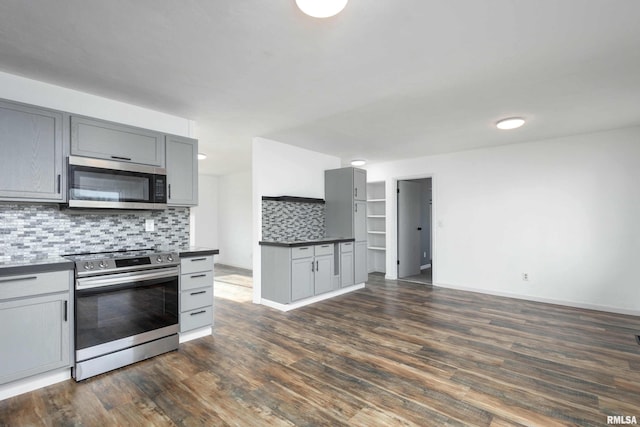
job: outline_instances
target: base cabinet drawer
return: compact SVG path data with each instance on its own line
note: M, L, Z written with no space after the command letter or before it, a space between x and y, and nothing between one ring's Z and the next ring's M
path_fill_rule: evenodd
M181 293L181 312L187 311L202 307L209 306L213 305L213 289L210 287L206 288L194 289L193 290L185 291Z
M181 259L181 274L188 274L200 272L212 271L214 268L214 262L212 254L211 256L194 257L186 258Z
M180 332L184 332L192 330L197 328L204 327L212 325L213 321L213 306L208 306L181 313L180 316Z
M182 291L212 286L214 279L212 270L205 272L200 272L189 274L183 274L181 277L181 287Z

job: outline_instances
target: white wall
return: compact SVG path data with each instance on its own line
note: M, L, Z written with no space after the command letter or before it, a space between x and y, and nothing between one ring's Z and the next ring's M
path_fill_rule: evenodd
M219 177L211 175L199 174L198 180L198 206L191 208L191 244L197 246L213 248L218 249L220 245L219 230ZM219 262L219 257L216 257L216 262Z
M247 269L252 269L252 253L253 249L252 238L253 229L252 214L252 186L251 171L219 176L219 202L218 207L219 219L220 253L217 262Z
M342 167L340 158L331 156L258 137L253 139L252 146L252 166L253 198L252 202L253 216L253 234L252 241L254 257L253 262L254 302L260 303L261 295L261 273L260 246L262 222L261 209L262 196L279 196L284 195L317 198L324 198L324 170Z
M623 129L535 142L371 165L367 168L369 181L387 180L387 228L388 232L387 275L394 278L397 247L396 229L396 181L433 175L434 219L434 281L436 285L631 314L640 315L640 287L637 277L637 265L640 258L640 127ZM524 272L529 274L529 282L521 280Z
M93 117L183 136L197 137L194 121L125 103L58 86L5 73L0 72L0 98L11 100Z

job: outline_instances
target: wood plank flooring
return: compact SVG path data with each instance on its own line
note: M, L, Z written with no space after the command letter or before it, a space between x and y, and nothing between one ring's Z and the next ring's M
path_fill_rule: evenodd
M640 318L436 288L417 284L384 280L381 275L371 275L365 289L287 313L251 304L251 288L216 281L214 335L183 344L179 350L78 383L69 381L0 402L0 426L44 425L275 426L385 426L476 425L481 426L554 425L606 426L608 415L640 416L640 347L634 338L640 331Z

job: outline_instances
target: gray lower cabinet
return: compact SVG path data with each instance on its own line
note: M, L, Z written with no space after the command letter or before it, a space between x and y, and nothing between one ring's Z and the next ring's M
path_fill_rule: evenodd
M64 201L63 180L63 113L57 111L6 101L0 101L0 200L58 202Z
M0 385L16 380L60 368L71 367L71 328L73 313L72 284L72 273L68 270L30 275L10 276L0 276L0 343Z
M340 244L340 252L341 272L340 283L341 287L345 287L349 286L354 285L354 242L346 242Z
M354 279L356 284L365 283L368 279L367 256L367 241L362 241L360 242L355 242L354 253Z
M168 197L167 204L170 206L196 206L198 203L198 162L197 158L198 148L198 141L194 139L171 135L166 135L166 165L168 192Z
M197 257L199 256L181 258L180 293L180 333L213 325L213 320L214 312L213 308L214 274L214 266L213 255Z
M283 304L287 304L325 293L333 290L334 268L334 243L329 244L313 245L301 247L284 247L263 245L261 249L262 255L262 298Z
M165 135L159 132L86 117L71 116L71 154L73 155L149 165L161 167L165 167Z

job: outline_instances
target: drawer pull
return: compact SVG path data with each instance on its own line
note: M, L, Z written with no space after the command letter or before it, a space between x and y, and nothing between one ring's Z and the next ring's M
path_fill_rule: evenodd
M201 310L201 311L190 313L191 316L202 314L206 313L206 310Z
M12 278L8 279L4 279L0 280L0 283L5 282L21 281L36 280L37 278L37 276L28 276L30 277Z
M330 246L328 245L323 245L320 247L324 248L328 248Z
M193 292L189 294L192 295L204 294L208 291L197 291L199 292Z
M206 274L200 274L196 275L193 275L189 277L193 279L194 278L206 277Z
M298 248L298 250L307 250L310 248L306 247L300 247L302 248Z
M196 258L189 260L192 262L202 261L206 261L207 260L206 256L205 258Z
M131 161L132 159L127 157L117 156L111 156L112 159L118 160L122 160Z

